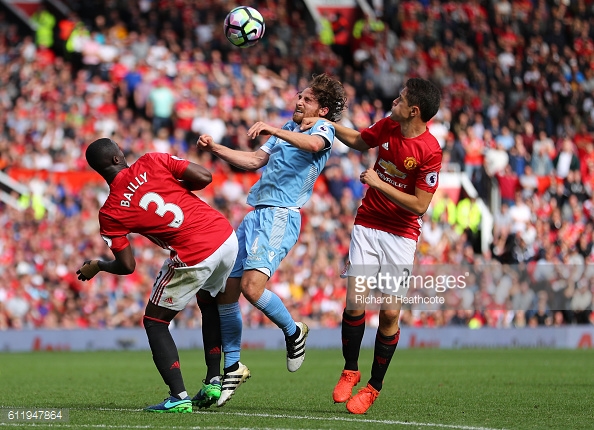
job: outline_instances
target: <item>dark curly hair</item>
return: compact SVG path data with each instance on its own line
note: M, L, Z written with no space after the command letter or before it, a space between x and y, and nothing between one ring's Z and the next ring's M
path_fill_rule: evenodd
M322 107L327 107L329 110L325 118L331 121L338 121L341 119L342 113L346 108L347 99L345 90L341 82L325 73L315 76L309 86L317 100L318 104Z

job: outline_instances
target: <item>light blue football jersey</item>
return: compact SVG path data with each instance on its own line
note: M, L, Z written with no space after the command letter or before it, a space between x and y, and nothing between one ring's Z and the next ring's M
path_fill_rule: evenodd
M310 199L314 184L324 167L330 155L331 149L335 134L335 130L331 123L321 118L309 129L302 133L322 136L327 143L324 149L316 153L301 150L283 140L273 136L260 148L269 154L269 160L261 177L252 187L247 198L247 203L253 207L260 206L270 206L294 208L300 208ZM283 129L300 133L300 125L290 120L284 125Z

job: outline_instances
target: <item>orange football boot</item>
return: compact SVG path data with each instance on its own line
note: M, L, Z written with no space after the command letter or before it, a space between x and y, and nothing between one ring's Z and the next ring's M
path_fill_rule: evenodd
M366 412L371 406L380 394L378 391L369 384L367 386L359 390L359 392L349 400L346 406L348 411L354 414L362 414Z
M335 403L343 403L347 401L351 398L352 392L352 388L359 383L361 376L360 371L343 370L340 378L334 389L333 394L333 398Z

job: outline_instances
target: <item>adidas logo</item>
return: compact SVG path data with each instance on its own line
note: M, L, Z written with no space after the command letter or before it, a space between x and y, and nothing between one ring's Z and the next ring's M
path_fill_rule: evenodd
M386 150L390 149L389 148L389 142L386 142L382 144L382 148L384 148Z
M168 304L173 305L173 299L170 297L167 298L163 301Z
M382 365L386 365L388 361L387 358L378 356L375 356L375 359L378 364Z
M176 361L171 365L170 370L175 369L180 369L180 365L179 361Z
M220 354L221 352L220 348L219 347L216 347L212 348L209 352L209 354Z

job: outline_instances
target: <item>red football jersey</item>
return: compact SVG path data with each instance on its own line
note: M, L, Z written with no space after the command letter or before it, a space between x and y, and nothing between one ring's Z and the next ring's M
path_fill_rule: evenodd
M381 179L399 190L408 194L414 195L416 187L430 193L434 193L438 185L439 172L441 168L442 151L438 142L427 130L419 136L414 138L403 138L401 131L400 124L388 118L384 118L361 132L362 139L371 147L379 147L379 152L374 169ZM369 188L357 213L355 224L391 233L399 236L417 240L420 234L422 222L420 217L396 204L379 191Z
M99 212L100 233L112 251L118 252L130 244L126 236L130 233L141 234L162 248L171 250L171 258L185 265L192 266L206 259L228 239L233 230L226 218L180 184L179 180L189 164L189 161L161 153L149 153L142 156L128 168L120 171L111 184L109 196Z

